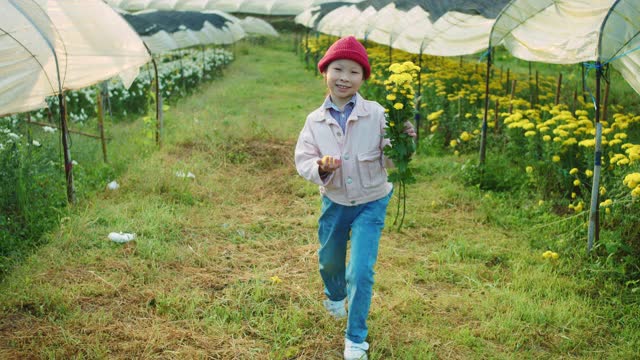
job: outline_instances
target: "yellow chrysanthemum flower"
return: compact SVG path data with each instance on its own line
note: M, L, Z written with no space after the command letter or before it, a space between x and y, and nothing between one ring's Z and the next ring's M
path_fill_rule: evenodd
M623 180L623 184L627 186L631 189L633 189L637 187L640 183L640 173L632 173L627 175L626 175L624 179Z
M613 203L612 199L608 199L600 203L600 207L610 207Z

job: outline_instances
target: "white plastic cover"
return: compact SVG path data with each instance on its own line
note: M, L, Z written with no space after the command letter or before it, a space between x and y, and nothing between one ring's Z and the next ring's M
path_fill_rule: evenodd
M394 42L393 47L412 53L420 53L438 56L457 56L477 53L488 49L489 35L495 19L488 19L479 15L474 15L453 11L449 11L432 24L428 14L424 15L402 31Z
M279 35L273 26L266 21L255 17L248 16L240 20L240 24L244 30L247 34L262 35L273 36L277 36Z
M610 62L621 74L635 91L640 93L640 21L640 2L631 0L619 0L611 10L602 27L600 44L599 49L599 58L602 63L606 63Z
M614 0L513 0L496 19L491 36L491 46L502 45L514 56L524 60L560 64L570 64L597 60L597 50L600 28L603 21Z
M398 10L393 2L377 11L374 7L370 6L361 11L354 5L345 4L326 14L317 13L318 7L311 8L306 10L295 18L296 23L311 27L320 32L336 36L352 35L360 39L365 39L413 53L421 53L440 56L456 56L476 53L488 49L489 36L494 19L488 19L481 15L469 14L454 11L450 11L440 17L433 23L430 14L421 7L416 6L407 11Z
M130 84L135 78L138 68L150 60L150 56L138 36L124 19L100 0L11 0L0 2L0 114L18 113L46 106L45 97L59 93L59 89L74 90L86 87L120 74L126 74L125 85Z
M526 60L559 64L570 64L582 62L596 61L612 64L635 90L640 94L640 82L638 78L640 71L640 40L638 36L640 29L640 2L631 0L536 0L513 0L496 20L491 36L491 45L502 44L516 57Z
M336 0L104 0L110 5L124 10L132 12L151 9L160 10L171 10L192 11L215 10L227 12L235 12L268 15L296 15L308 8L318 4L335 1ZM358 2L362 0L348 0L348 2Z

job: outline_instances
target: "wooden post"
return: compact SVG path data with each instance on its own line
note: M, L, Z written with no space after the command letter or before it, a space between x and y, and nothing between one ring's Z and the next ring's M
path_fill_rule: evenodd
M105 82L97 87L97 108L98 128L100 136L103 155L103 159L105 163L108 163L106 143L104 132L104 112L103 93Z
M160 80L158 74L158 69L157 64L154 58L152 56L152 62L154 69L155 80L156 108L156 145L162 148L162 131L163 126L162 105L162 95L159 89L159 82Z
M496 99L495 105L494 124L494 132L495 134L499 133L499 99Z
M528 73L529 89L530 95L529 93L529 98L530 106L533 106L533 88L532 69L532 65L530 60L528 63Z
M60 110L60 125L64 158L67 195L68 203L75 204L76 198L73 177L73 167L69 144L69 135L66 114L66 105L64 99L64 92L61 91L58 95L58 98Z
M557 84L555 100L555 105L558 105L560 101L561 90L562 82L562 73L559 73Z
M481 135L480 152L480 156L479 163L484 166L486 155L486 149L487 123L489 100L489 86L491 70L491 51L489 51L487 57L487 66L485 88L485 92L484 113L483 118Z
M581 69L581 76L582 90L582 94L583 100L585 99L586 89L585 69L584 71L585 66L583 64L579 64L579 65Z
M305 40L305 64L308 69L309 63L309 45L308 47L309 39L309 34L310 30L311 29L307 28L305 33L305 37L304 42Z
M417 95L415 120L416 130L416 149L419 149L420 139L420 130L421 124L420 109L420 105L422 96L421 91L422 91L421 86L422 62L422 46L418 56L418 65L419 69L418 76L418 88Z
M205 46L203 46L201 47L202 51L202 76L201 78L203 82L204 80L205 75L206 59L206 55Z
M512 114L513 112L513 100L516 87L517 79L514 79L512 83L510 95L509 108L509 114Z
M538 70L536 70L535 75L535 103L538 104L539 102L539 74Z
M507 94L509 90L510 78L510 70L508 67L506 77L506 81L504 87L505 91L505 95Z
M608 109L608 102L610 87L610 83L611 79L608 79L610 80L606 82L604 96L602 103L602 115L601 117L602 121L607 121L608 115L607 113Z

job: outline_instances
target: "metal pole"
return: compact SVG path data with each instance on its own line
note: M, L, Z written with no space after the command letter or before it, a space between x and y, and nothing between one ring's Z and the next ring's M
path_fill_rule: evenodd
M595 108L595 124L596 128L594 165L594 169L589 220L588 235L588 252L590 252L593 246L594 242L599 240L599 184L601 168L601 152L602 126L600 122L600 87L602 72L602 65L598 60L596 63L596 83Z

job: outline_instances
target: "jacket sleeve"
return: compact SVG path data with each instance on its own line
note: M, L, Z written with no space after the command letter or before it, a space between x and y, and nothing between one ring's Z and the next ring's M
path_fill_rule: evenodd
M297 142L295 150L295 163L297 171L303 178L318 185L323 186L330 182L334 174L332 173L322 178L319 173L319 167L317 162L321 157L320 151L316 143L312 132L307 122L300 133Z

